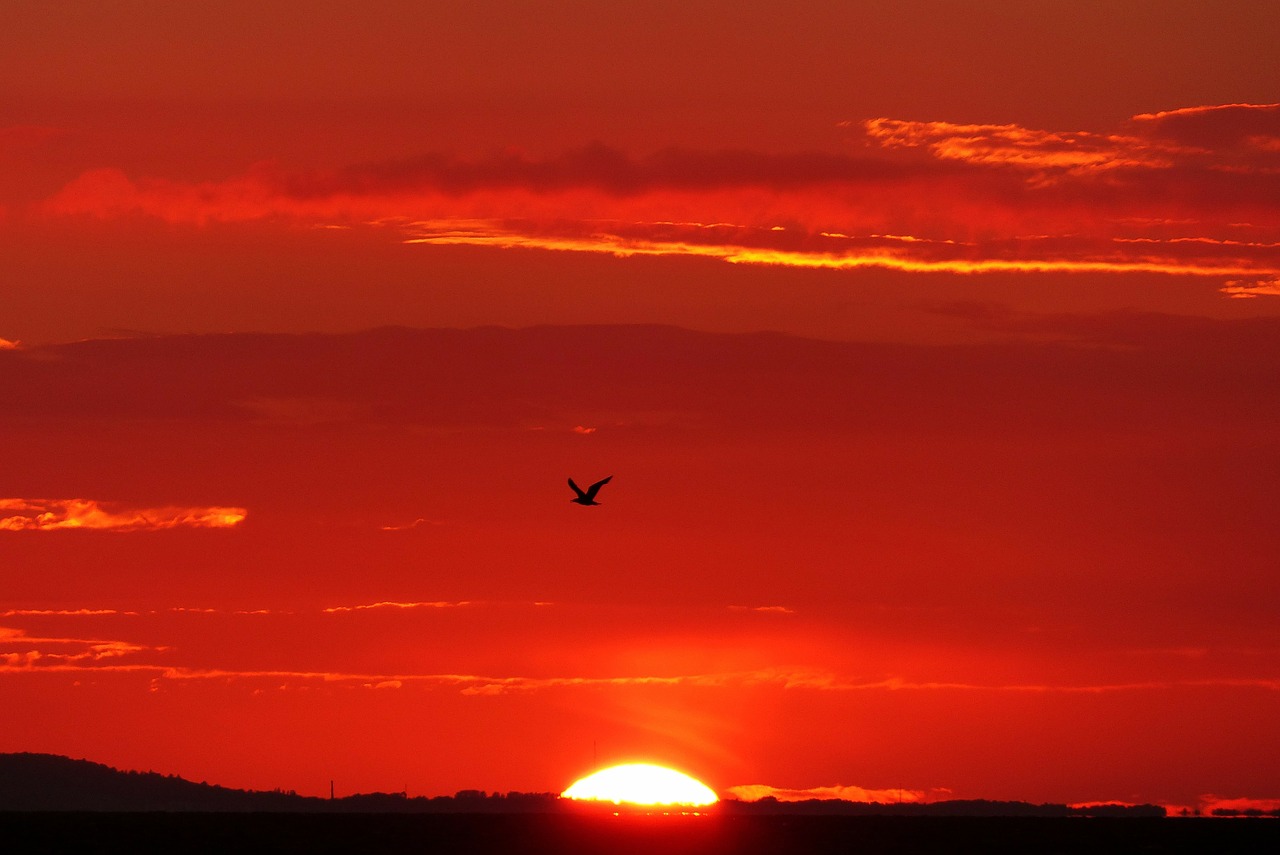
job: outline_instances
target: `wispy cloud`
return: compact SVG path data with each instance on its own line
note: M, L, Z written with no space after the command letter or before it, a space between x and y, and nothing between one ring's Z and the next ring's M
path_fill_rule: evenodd
M1262 280L1237 280L1229 281L1219 290L1233 299L1250 299L1265 296L1280 296L1280 277Z
M877 118L862 123L868 137L886 148L925 148L936 158L976 164L1012 166L1027 169L1049 169L1082 172L1109 170L1125 167L1165 168L1172 165L1181 148L1170 143L1154 144L1140 137L1082 132L1056 132L1026 128L1012 124L965 124L937 121L911 121Z
M90 617L127 615L136 617L141 612L104 608L47 609L36 609L32 608L24 609L14 608L0 612L0 617L31 616L45 617L49 616L62 617L72 616L79 617L85 616Z
M840 800L856 802L893 803L916 803L950 797L950 789L938 788L927 790L901 788L887 789L867 788L849 785L837 785L806 788L789 788L760 784L730 786L724 791L731 797L744 801L757 801L766 797L786 802L813 800Z
M459 608L474 605L469 601L426 601L404 602L382 601L376 603L328 607L322 610L326 613L337 613L383 609L400 610L423 609L446 609Z
M712 237L697 227L650 229L651 224L597 221L578 234L562 223L558 234L545 229L534 233L524 223L501 221L455 223L433 221L404 224L408 244L481 246L508 249L531 249L608 254L618 257L679 255L715 259L731 263L839 270L878 268L920 273L1150 273L1218 278L1259 274L1280 274L1280 252L1271 250L1261 259L1244 250L1232 256L1187 251L1170 242L1165 252L1134 252L1118 247L1110 237L1090 238L1075 236L1052 241L1045 236L1020 236L976 243L881 235L849 235L826 231L815 234L804 228L740 226Z
M556 604L544 601L464 601L382 601L370 603L332 606L314 609L280 608L268 607L233 609L198 606L176 606L148 609L127 609L88 607L66 608L11 608L0 612L0 617L132 617L167 614L242 616L273 616L311 614L323 615L384 610L397 611L491 607L498 608L524 607L529 608L543 608Z
M444 521L436 520L431 520L424 518L416 518L410 522L402 524L390 524L379 526L378 529L382 531L411 531L423 527L436 527L445 525Z
M1200 106L1135 115L1117 132L1057 131L1029 128L1013 124L968 124L940 121L906 121L881 117L860 123L868 138L887 148L924 148L938 159L973 164L1009 166L1026 170L1082 174L1127 169L1168 171L1180 166L1199 166L1225 171L1271 174L1280 163L1280 103Z
M23 630L11 627L0 627L0 673L43 671L91 671L112 665L106 664L138 654L163 652L171 649L165 646L151 645L116 639L85 638L73 636L51 636L29 635ZM156 667L143 665L125 667Z
M248 513L245 508L212 506L182 507L178 506L140 507L81 498L64 499L0 498L0 530L17 531L49 531L74 529L119 531L124 532L161 530L185 527L200 528L228 528L242 523Z

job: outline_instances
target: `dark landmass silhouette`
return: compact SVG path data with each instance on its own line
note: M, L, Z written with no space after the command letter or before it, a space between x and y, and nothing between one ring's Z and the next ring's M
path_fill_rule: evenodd
M599 855L788 855L946 853L973 850L995 855L1035 853L1192 853L1220 851L1272 852L1280 841L1280 821L1166 817L1157 806L1090 808L1087 817L1068 806L988 801L957 801L922 804L867 804L833 801L725 801L709 812L623 810L563 800L550 793L487 793L467 789L450 797L410 798L402 793L373 793L326 799L279 791L259 792L238 790L151 772L120 771L101 764L49 754L0 754L0 829L6 853L88 852L101 853L322 853L473 853L477 855Z
M614 811L614 806L563 800L555 793L489 792L463 789L452 796L409 797L404 793L358 793L333 799L300 795L292 791L245 791L153 772L122 771L99 763L50 754L14 753L0 755L0 811L101 811L370 813L524 813ZM722 800L713 810L724 815L856 816L1059 817L1165 817L1165 808L1153 805L1102 805L1075 807L1059 804L1034 804L1018 801L954 800L924 803L886 803L827 800L782 801L767 798L756 801Z

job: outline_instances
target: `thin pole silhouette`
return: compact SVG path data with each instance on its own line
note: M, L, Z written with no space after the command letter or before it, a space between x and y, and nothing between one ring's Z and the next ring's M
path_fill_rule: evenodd
M601 503L595 501L595 497L599 491L601 487L608 483L613 476L609 476L593 484L585 491L578 487L571 477L568 480L568 484L577 496L569 501L586 506L597 505Z

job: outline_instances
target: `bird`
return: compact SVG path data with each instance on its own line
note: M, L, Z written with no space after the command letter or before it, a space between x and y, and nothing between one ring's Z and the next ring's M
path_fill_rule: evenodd
M568 478L568 484L576 494L575 498L569 501L586 506L591 506L601 504L595 501L595 497L599 491L601 487L608 483L613 476L611 475L591 485L585 492L575 484L572 478Z

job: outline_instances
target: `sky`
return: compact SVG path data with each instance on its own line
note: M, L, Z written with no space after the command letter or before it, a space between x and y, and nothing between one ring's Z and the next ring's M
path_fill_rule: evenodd
M68 7L16 0L0 41L0 442L0 751L45 751L238 787L323 792L557 791L601 765L634 760L672 765L731 797L1148 802L1200 808L1279 804L1280 540L1275 523L1280 367L1280 7L1264 2L691 2L174 4L136 0ZM594 508L572 504L567 477L583 485L613 475Z

